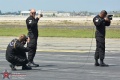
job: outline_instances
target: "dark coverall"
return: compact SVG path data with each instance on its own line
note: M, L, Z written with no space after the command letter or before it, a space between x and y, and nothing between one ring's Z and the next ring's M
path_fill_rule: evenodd
M106 20L102 18L98 15L96 16L95 16L93 20L94 24L96 27L95 37L96 39L96 47L95 58L96 60L100 58L102 61L105 57L105 40L106 30L106 26L110 26L110 22L104 21Z
M23 66L27 64L28 62L26 55L26 51L27 53L29 50L29 48L25 48L23 44L18 40L17 39L13 39L8 45L7 47L6 54L6 60L12 64L18 66Z
M33 18L35 17L29 16L26 21L28 32L28 36L30 39L30 41L27 46L31 49L30 50L28 53L28 58L29 62L33 62L34 57L35 57L37 46L38 32L38 25L37 24L39 20L39 18L35 18L37 19Z

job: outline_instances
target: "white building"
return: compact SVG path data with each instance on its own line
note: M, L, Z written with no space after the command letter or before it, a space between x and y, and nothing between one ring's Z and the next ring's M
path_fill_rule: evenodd
M44 17L62 17L67 16L65 17L70 16L70 13L66 13L55 11L45 11L39 10L35 12L37 13L35 14L39 14L42 13ZM24 16L29 16L30 12L31 11L21 11L21 15Z
M21 15L24 16L28 16L30 13L30 11L21 11Z
M55 16L60 17L70 17L70 13L59 13Z
M45 16L54 16L59 12L55 11L43 11L40 10L36 11L36 14L40 14L41 13ZM30 13L30 11L21 11L21 15L24 16L28 16Z
M43 14L44 16L48 17L52 17L58 14L58 12L56 11L38 11L38 12Z

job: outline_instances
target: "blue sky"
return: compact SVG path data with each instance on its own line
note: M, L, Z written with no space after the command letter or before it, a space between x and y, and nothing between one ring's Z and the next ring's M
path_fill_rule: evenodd
M37 9L35 10L41 10L39 9L46 10L50 10L65 11L87 11L98 12L104 9L108 11L113 11L120 10L120 0L1 0L0 5L0 10L3 12L11 11L26 10L33 8Z

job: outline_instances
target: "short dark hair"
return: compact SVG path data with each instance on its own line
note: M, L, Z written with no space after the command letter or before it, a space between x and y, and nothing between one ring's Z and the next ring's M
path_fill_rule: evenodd
M104 14L108 15L107 14L107 11L105 10L103 10L99 13Z

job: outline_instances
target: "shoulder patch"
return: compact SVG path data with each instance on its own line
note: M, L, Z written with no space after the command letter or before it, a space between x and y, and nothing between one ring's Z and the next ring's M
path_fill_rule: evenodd
M12 40L9 44L9 46L14 47L15 47L15 46L17 39Z
M9 45L9 46L13 46L14 44L14 42L10 42Z
M32 22L32 20L29 20L29 24L33 23Z
M100 20L97 18L96 17L95 22L98 22Z

